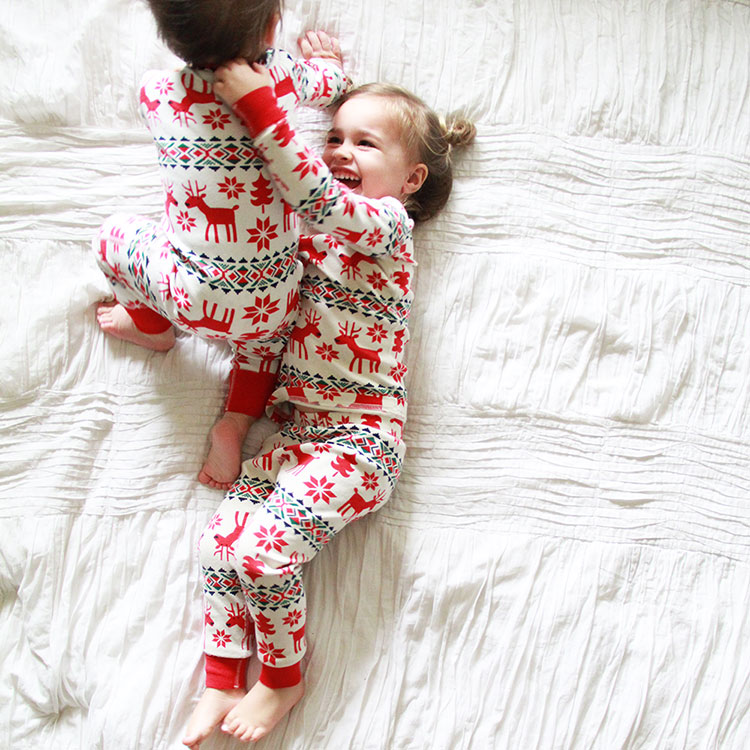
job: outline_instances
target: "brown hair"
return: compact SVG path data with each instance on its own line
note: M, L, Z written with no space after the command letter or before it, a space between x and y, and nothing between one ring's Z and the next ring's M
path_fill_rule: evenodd
M157 24L159 34L171 51L190 65L196 67L215 67L235 57L244 57L250 60L257 60L264 51L264 38L275 14L281 15L282 0L147 0Z
M381 96L388 100L399 122L403 142L411 156L428 167L428 175L420 189L405 198L404 204L408 214L416 222L426 221L434 216L444 207L451 193L453 181L452 160L454 149L467 146L473 142L477 130L471 121L459 114L454 113L444 118L440 117L417 96L398 86L390 84L370 83L358 87L348 92L335 103L335 110L347 100L359 95Z

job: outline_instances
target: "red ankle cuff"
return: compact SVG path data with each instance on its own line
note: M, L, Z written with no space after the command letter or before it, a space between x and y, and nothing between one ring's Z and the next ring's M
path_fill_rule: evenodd
M206 687L223 690L230 689L247 689L246 677L248 658L242 658L236 659L205 654Z
M142 332L148 334L158 334L169 330L172 326L171 322L156 312L146 307L141 307L131 308L125 307L137 329Z
M259 681L268 687L276 689L290 687L299 683L302 678L299 662L290 666L277 668L263 664L259 678Z

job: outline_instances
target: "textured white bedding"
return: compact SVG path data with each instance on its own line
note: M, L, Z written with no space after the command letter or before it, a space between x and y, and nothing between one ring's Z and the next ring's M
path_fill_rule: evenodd
M410 87L441 111L462 107L478 121L479 141L458 165L454 197L441 217L416 232L419 271L410 349L408 455L399 489L385 510L347 530L309 566L308 695L260 747L278 750L485 750L746 749L750 738L750 1L697 0L287 0L282 40L289 47L302 29L322 27L340 36L348 69L358 81L385 79ZM195 541L222 494L196 483L208 429L222 410L228 354L224 346L182 336L166 356L104 338L96 326L93 305L107 293L88 246L96 226L114 209L157 214L161 198L152 144L136 113L136 85L143 70L175 62L157 40L146 6L134 0L6 0L0 18L0 252L6 274L0 334L0 749L175 750L201 685L201 610ZM315 139L326 122L320 115L303 115L301 125ZM217 734L206 749L240 747Z

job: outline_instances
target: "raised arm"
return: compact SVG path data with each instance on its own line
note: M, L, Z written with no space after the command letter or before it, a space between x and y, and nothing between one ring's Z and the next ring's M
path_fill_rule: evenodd
M310 224L369 255L398 255L403 251L411 233L411 223L401 203L396 198L368 199L356 194L335 180L325 163L297 136L275 99L270 76L262 66L256 64L252 68L242 61L235 61L217 70L215 90L244 120L259 152L266 162L277 186L288 204Z
M293 75L296 89L301 104L313 105L322 107L330 105L346 91L352 83L343 70L343 60L338 39L329 35L322 31L309 31L297 41L303 58L295 62Z

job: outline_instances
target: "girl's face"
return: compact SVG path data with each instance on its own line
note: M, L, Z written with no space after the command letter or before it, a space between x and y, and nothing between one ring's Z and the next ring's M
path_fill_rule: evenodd
M347 100L337 111L327 137L323 155L324 161L338 181L358 194L371 198L395 197L401 200L421 187L427 174L427 167L411 159L402 142L398 120L392 113L386 98L376 95L363 94Z

